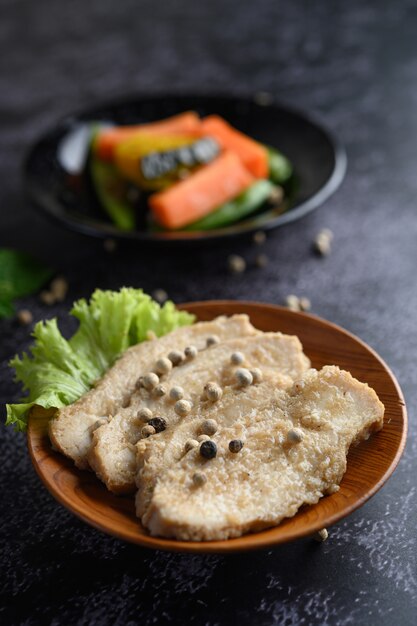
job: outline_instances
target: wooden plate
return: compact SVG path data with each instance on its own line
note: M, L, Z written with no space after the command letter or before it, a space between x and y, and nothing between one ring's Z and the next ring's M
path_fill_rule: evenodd
M233 552L266 547L307 536L324 527L330 526L362 505L387 481L397 465L405 445L407 429L407 416L403 395L393 374L380 357L362 341L341 328L317 317L266 304L234 301L210 301L185 304L181 306L196 314L199 320L209 320L221 314L247 313L255 326L264 331L278 331L299 336L314 368L320 368L326 364L335 364L351 372L353 376L374 388L386 408L384 427L381 431L349 452L347 470L338 493L322 498L316 505L303 507L293 518L285 520L275 528L225 541L201 542L186 542L151 537L134 516L134 499L112 495L91 472L77 470L72 462L51 449L47 433L47 416L37 413L31 416L28 432L28 446L35 469L48 489L57 500L76 515L94 527L125 540L152 548L192 552Z

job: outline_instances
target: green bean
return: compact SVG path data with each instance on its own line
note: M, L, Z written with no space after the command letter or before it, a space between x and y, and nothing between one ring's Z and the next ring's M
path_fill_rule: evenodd
M90 148L88 157L87 168L94 191L101 207L108 215L114 224L123 231L134 231L136 224L134 208L130 204L126 197L127 185L126 181L122 178L113 164L101 161L94 153L94 146L99 130L98 124L93 124L91 128Z
M269 164L269 178L273 183L281 185L289 181L293 173L293 169L289 160L277 150L269 146L266 146L268 154Z
M90 157L90 173L94 188L101 206L106 212L116 226L122 230L131 231L135 229L135 216L134 209L124 197L124 191L126 186L125 182L120 176L112 164L108 164L101 161L93 156Z
M264 202L268 199L276 187L271 181L262 179L256 182L252 185L235 199L222 205L216 210L199 220L182 229L187 231L208 230L222 228L234 223L248 216L261 207Z

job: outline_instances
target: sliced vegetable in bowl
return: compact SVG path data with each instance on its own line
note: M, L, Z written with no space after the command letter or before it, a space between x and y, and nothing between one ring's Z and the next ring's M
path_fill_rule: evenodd
M163 227L169 229L176 229L187 226L211 213L224 203L230 201L251 185L254 180L251 174L243 165L234 152L226 151L214 161L183 181L159 193L151 195L149 199L149 205L156 220Z
M105 129L99 136L96 145L96 151L98 156L104 160L112 161L115 153L116 147L124 141L143 135L147 136L182 135L190 133L197 132L200 124L198 114L192 111L188 111L171 117L165 120L132 126L123 126Z
M293 169L287 158L279 152L260 143L234 128L219 115L211 115L201 118L192 110L161 121L134 126L98 128L93 134L90 148L89 171L94 191L101 206L116 226L125 231L134 230L139 221L151 230L167 231L178 230L201 231L227 227L268 206L269 197L285 211L284 197L287 192L271 185L285 185L293 176ZM130 201L132 188L141 202ZM242 196L253 184L255 188L242 200ZM255 185L257 180L269 184Z
M205 134L212 136L219 141L223 148L234 152L238 155L242 163L255 178L266 178L268 175L268 157L266 148L248 136L235 129L218 115L212 115L202 119L202 127Z
M260 208L272 197L274 192L278 192L279 188L274 185L271 181L262 179L257 181L252 184L240 194L231 200L222 204L219 208L200 219L185 227L185 230L193 231L223 228L254 213Z
M23 170L25 187L33 208L66 228L90 236L140 242L144 245L165 247L219 244L233 238L247 236L260 230L270 230L299 219L325 202L335 191L343 179L346 168L346 154L339 142L327 129L304 113L272 102L266 106L249 97L195 95L147 95L140 94L100 103L84 111L74 112L52 125L32 146L25 160ZM228 128L237 131L267 149L268 175L264 177L284 189L282 202L276 206L277 193L273 193L275 204L267 202L224 227L205 230L194 228L166 229L156 223L148 206L149 193L159 193L162 189L142 189L119 172L114 163L115 144L145 133L149 137L181 135L196 143L208 135L202 132L202 122L213 117L225 120ZM100 151L91 151L92 129L100 128ZM100 190L91 171L94 159L99 161ZM180 184L189 173L179 168L179 179L170 184ZM190 174L195 174L208 165L199 165ZM211 141L222 142L210 136ZM221 146L220 157L225 148ZM213 213L221 208L215 206Z
M219 155L220 147L216 141L209 137L198 139L181 135L154 137L144 135L124 141L115 149L115 164L121 175L125 177L142 189L151 191L164 189L193 172L197 167L209 163Z

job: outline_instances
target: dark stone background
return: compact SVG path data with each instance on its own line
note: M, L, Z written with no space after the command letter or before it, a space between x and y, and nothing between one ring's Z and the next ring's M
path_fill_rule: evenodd
M417 206L417 3L409 0L395 2L300 0L285 3L275 0L242 1L130 0L112 2L101 0L63 2L23 0L2 0L0 22L1 61L0 66L0 243L34 252L66 275L71 283L66 303L48 309L32 297L20 303L33 309L36 319L57 315L62 318L74 298L88 295L94 287L141 286L148 290L163 286L175 301L215 298L245 298L280 303L289 292L310 297L316 313L355 332L377 350L397 374L407 400L411 424L409 445L397 471L383 490L357 512L331 529L329 542L319 546L307 540L263 552L230 556L192 556L145 551L104 535L78 521L47 494L31 466L23 436L1 427L0 616L1 624L204 624L208 625L335 624L415 625L417 602L416 540L416 454L414 414L416 406ZM19 167L23 155L32 140L57 118L75 109L126 93L191 92L252 94L260 90L271 92L279 101L302 107L314 114L339 135L348 148L349 171L341 190L320 210L270 236L264 249L271 261L264 271L252 269L239 278L225 273L226 249L206 250L197 255L143 251L131 246L108 256L100 243L61 230L34 213L23 197ZM12 321L0 321L0 403L19 397L6 363L11 356L29 344L29 332ZM322 226L336 233L332 256L322 260L311 254L311 241ZM234 244L232 249L253 258L253 245Z

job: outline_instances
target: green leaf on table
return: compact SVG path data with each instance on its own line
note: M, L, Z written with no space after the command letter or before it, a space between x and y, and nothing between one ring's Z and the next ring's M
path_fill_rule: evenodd
M0 295L0 319L3 318L11 317L14 313L14 307L12 301L7 299L7 298L2 299Z
M27 253L5 248L0 248L0 317L7 317L13 315L14 309L12 302L15 298L22 297L37 292L51 277L53 272L40 262Z

